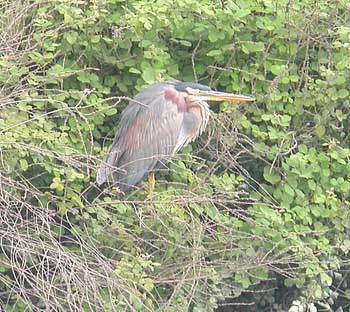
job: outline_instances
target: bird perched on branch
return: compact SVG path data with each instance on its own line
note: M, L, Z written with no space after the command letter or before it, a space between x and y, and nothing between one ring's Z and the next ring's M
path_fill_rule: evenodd
M122 192L126 192L148 176L148 188L152 193L155 183L154 171L163 166L166 161L178 151L181 147L185 146L196 138L205 130L210 114L208 101L250 102L256 100L251 97L235 94L213 91L209 87L196 83L183 82L174 80L157 83L145 89L134 98L122 112L119 127L110 150L104 158L97 172L97 184L100 185L109 181L119 188Z

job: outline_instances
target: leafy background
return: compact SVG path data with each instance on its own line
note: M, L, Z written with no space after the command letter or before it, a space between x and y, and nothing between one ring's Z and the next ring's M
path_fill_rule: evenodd
M0 305L7 311L341 311L350 306L348 255L350 249L349 226L350 157L348 128L349 102L350 38L349 5L347 1L292 1L246 0L238 1L153 0L93 0L13 1L5 0L0 3L0 178ZM258 99L255 104L244 106L213 105L210 126L205 135L183 150L169 165L169 170L159 174L154 194L148 196L143 183L137 191L122 198L112 188L99 189L95 183L96 167L110 145L118 123L118 115L130 98L146 86L158 81L173 78L186 81L197 81L222 91L252 94Z

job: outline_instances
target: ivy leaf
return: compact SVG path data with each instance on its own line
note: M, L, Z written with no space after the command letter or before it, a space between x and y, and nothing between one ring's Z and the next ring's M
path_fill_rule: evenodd
M151 83L155 82L156 78L156 74L155 70L151 67L149 67L145 69L142 74L142 78L143 78L145 82L150 83Z
M111 108L104 112L105 113L105 115L110 116L114 115L119 111L115 108Z
M65 35L65 39L66 39L68 43L72 45L77 42L77 40L79 37L78 33L74 31L70 32Z
M350 92L346 89L343 89L339 90L337 94L338 94L339 98L344 98L348 97L349 93Z
M264 168L263 175L265 180L270 183L274 185L281 181L281 178L279 174L275 173L273 169L271 171L269 166L265 166Z
M20 159L19 161L21 169L23 170L21 171L26 171L28 168L28 161L27 163L26 159Z

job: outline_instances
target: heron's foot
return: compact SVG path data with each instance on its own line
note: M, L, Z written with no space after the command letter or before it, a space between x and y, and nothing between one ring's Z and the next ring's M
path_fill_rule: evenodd
M148 191L150 195L154 190L155 184L155 175L156 174L152 173L148 176Z

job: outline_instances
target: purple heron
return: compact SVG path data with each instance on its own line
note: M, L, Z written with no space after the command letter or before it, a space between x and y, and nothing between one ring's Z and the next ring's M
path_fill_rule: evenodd
M149 191L152 192L155 182L154 171L162 167L166 161L182 147L185 146L196 138L205 130L210 114L208 101L250 102L256 100L251 97L235 94L214 91L209 87L196 83L183 82L174 80L157 83L145 89L134 98L122 112L119 127L110 150L104 158L97 172L97 184L101 185L105 182L110 182L124 192L134 187L148 175Z

